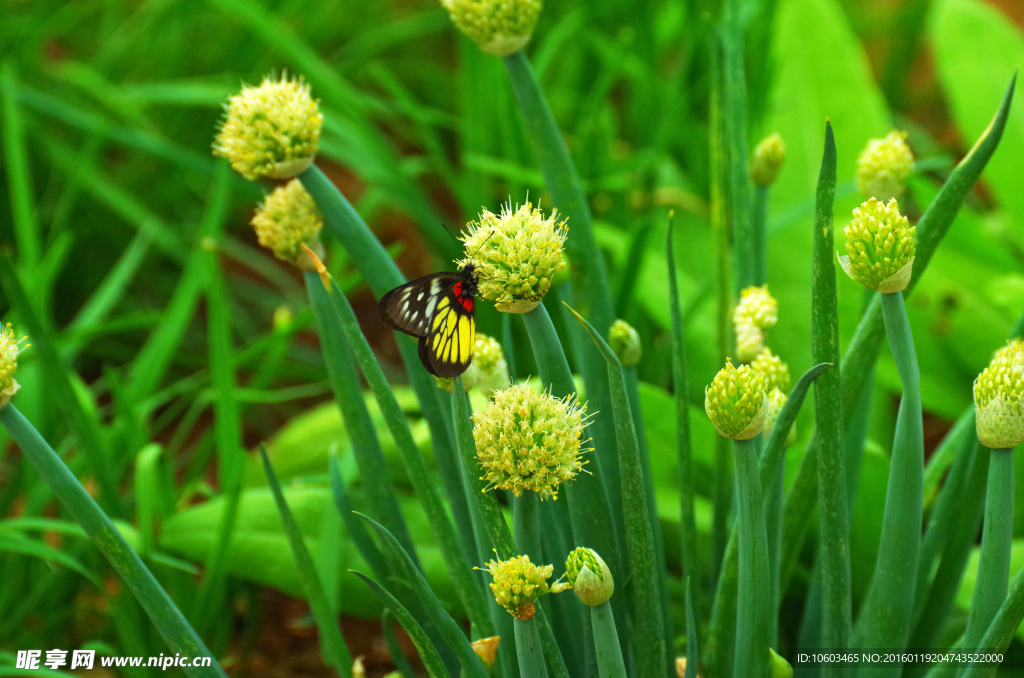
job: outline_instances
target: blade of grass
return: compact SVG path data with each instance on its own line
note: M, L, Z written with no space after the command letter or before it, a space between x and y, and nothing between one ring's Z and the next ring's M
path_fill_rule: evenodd
M296 565L304 591L319 629L321 649L325 663L333 667L343 676L351 678L352 658L346 645L336 618L332 611L333 607L325 596L314 562L306 546L301 530L290 509L264 447L261 443L259 452L270 490L273 494Z
M754 678L768 678L770 628L771 594L767 536L764 520L764 502L758 470L758 444L756 439L733 441L736 461L738 559L737 596L733 675Z
M939 244L953 222L965 197L974 184L998 146L1007 122L1016 82L1016 73L1011 79L1006 93L991 123L969 152L958 164L916 226L916 251L913 274L904 296L908 295L922 275ZM876 293L856 329L853 338L842 358L842 401L844 405L844 423L848 421L853 407L868 380L879 354L884 333L880 295ZM806 526L817 495L817 474L812 471L817 464L817 435L809 443L796 479L787 497L784 517L782 562L783 582L788 581L788 576L797 560L806 532Z
M367 407L351 347L346 340L339 317L334 308L330 296L316 273L308 271L303 274L311 306L315 313L321 349L338 408L341 413L363 483L362 488L371 515L389 528L410 555L417 567L421 567L410 533L397 501L397 493L382 449ZM374 570L374 575L385 582L380 573Z
M440 656L419 624L403 605L386 590L374 581L362 573L351 571L365 582L400 624L409 636L421 658L430 678L451 678Z
M420 571L415 565L397 540L386 528L370 518L361 514L357 514L375 530L387 548L402 567L401 573L406 585L410 586L425 608L430 618L443 638L454 651L460 662L462 669L469 678L488 678L480 658L476 654L464 632L457 622L446 612Z
M117 478L101 442L102 437L99 422L86 411L75 390L66 367L34 309L14 269L9 252L0 256L0 284L12 308L16 309L29 334L33 348L43 364L49 388L54 392L52 396L69 421L70 426L77 436L101 489L100 500L107 510L115 517L123 515L123 506L118 490Z
M354 515L345 481L341 474L336 447L332 446L329 457L329 475L333 498L337 509L344 523L346 531L362 557L370 567L376 577L382 581L387 581L389 571L383 557L367 531L365 524Z
M683 575L689 580L700 581L697 570L696 528L694 502L692 450L689 411L689 388L684 328L682 314L679 304L679 296L673 237L674 233L674 213L670 213L667 243L672 342L673 389L675 394L677 437L677 455L678 459L681 502L681 534Z
M393 628L392 623L393 616L387 608L382 614L381 619L382 634L384 638L392 662L403 678L415 678L415 674L399 643Z
M236 382L231 334L233 326L228 295L215 244L220 238L226 213L231 174L227 163L220 162L210 201L203 223L202 242L210 373L214 394L214 435L218 456L218 472L220 487L226 498L214 545L208 555L205 572L199 585L192 613L200 632L204 633L216 616L212 613L223 601L226 572L226 559L240 504L245 459L241 438L241 415L234 391Z
M604 339L590 323L570 308L576 318L587 331L607 363L607 368L620 464L624 517L626 525L626 543L630 577L633 588L634 629L632 643L636 656L636 669L639 675L652 676L671 670L664 632L662 601L658 579L660 565L657 561L651 520L657 518L649 514L647 495L636 432L633 422L622 368L618 358Z
M815 383L815 416L818 447L820 566L822 589L822 646L839 651L847 647L851 623L851 594L849 550L849 519L846 497L845 458L843 444L842 402L840 369L825 371ZM818 182L813 230L814 255L812 273L812 362L839 365L839 347L833 213L836 179L836 147L831 125L826 119L823 158ZM838 664L822 665L822 676L841 676L845 670Z
M22 116L17 97L19 88L14 60L4 60L0 79L3 95L3 134L6 171L14 234L21 266L26 273L32 271L39 262L41 255L41 237L35 215L34 201L32 193L27 147L23 129Z
M1001 654L1008 648L1024 618L1024 570L1020 570L1009 587L1009 592L981 640L978 646L989 652ZM1001 663L989 661L973 663L964 674L964 678L994 678Z
M127 585L144 609L170 650L189 656L211 656L206 647L163 589L114 526L108 517L52 449L12 403L0 409L0 421L54 493ZM209 667L186 667L184 672L191 677L204 678L215 676L227 678L218 663L214 659Z

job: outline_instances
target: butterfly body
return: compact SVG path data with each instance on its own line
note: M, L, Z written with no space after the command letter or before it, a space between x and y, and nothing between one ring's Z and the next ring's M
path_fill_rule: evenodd
M471 364L475 342L475 297L477 293L477 275L471 262L458 271L431 274L405 284L386 293L378 304L379 317L384 325L415 337L419 338L419 355L428 372L438 377L453 378L463 373Z

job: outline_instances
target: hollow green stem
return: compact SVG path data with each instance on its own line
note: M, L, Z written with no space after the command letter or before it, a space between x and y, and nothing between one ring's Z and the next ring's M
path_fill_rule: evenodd
M1009 587L1009 591L981 640L979 646L991 652L1002 653L1009 645L1024 618L1024 568L1015 577L1012 583ZM999 668L999 662L989 662L972 664L965 673L964 678L994 678Z
M534 564L541 564L540 515L540 501L538 495L531 491L525 491L522 496L513 498L513 533L517 552L521 555L528 555Z
M626 672L613 614L609 602L606 601L599 605L590 607L590 611L599 676L603 678L626 678Z
M26 418L11 403L0 409L0 422L57 497L122 579L139 602L170 649L183 655L212 657L210 652L167 594L102 510L64 463ZM215 658L208 667L185 667L185 674L199 678L227 678Z
M747 166L747 96L744 72L743 37L739 0L724 0L720 33L722 60L724 119L728 154L729 193L731 200L731 214L734 253L736 269L736 290L755 284L755 243L750 216L750 183Z
M548 673L538 631L538 623L535 617L527 620L514 619L514 630L521 678L548 678Z
M964 639L964 649L971 652L981 647L980 642L1006 596L1009 578L1011 548L1013 537L1014 493L1014 461L1012 449L993 449L990 454L983 532L977 576Z
M770 573L771 599L770 634L769 642L772 647L778 647L778 630L780 595L780 565L782 514L784 497L785 467L785 457L780 462L774 476L766 486L765 507L765 517Z
M734 447L737 484L738 582L734 677L766 678L768 673L771 595L769 576L768 547L764 516L763 498L758 468L757 445L753 440L734 440Z
M924 460L920 380L913 340L901 292L881 295L885 324L890 346L902 381L903 388L893 445L892 460L875 574L855 629L855 648L881 647L904 648L909 638L917 574L917 565L921 539ZM876 674L898 676L903 668L899 663L880 669Z

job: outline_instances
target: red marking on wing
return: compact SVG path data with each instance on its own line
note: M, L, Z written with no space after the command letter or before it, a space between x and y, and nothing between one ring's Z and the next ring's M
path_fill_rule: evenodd
M471 297L461 298L460 300L462 305L466 311L471 312L473 311L474 303Z
M458 282L453 286L452 291L455 296L460 296L462 292L462 282Z

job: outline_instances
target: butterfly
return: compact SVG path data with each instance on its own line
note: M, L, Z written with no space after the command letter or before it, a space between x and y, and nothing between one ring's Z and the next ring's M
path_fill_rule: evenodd
M419 339L419 356L427 371L436 377L453 378L463 373L471 364L475 343L474 299L478 290L478 277L473 263L468 263L456 272L441 272L422 277L394 289L383 296L378 305L378 315L383 324Z

